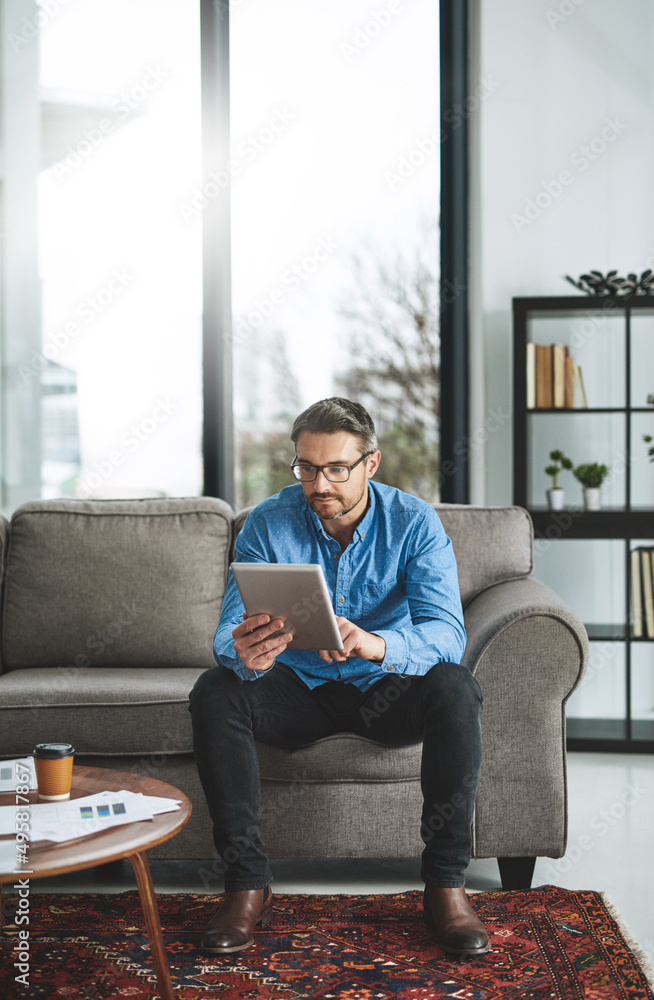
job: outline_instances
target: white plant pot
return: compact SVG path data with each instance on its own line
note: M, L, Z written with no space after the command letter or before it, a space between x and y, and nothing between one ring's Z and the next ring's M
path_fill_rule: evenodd
M601 489L599 488L583 487L584 505L585 510L590 511L596 511L601 509L601 504L600 500L601 496Z
M548 506L550 510L561 510L564 508L565 492L563 488L551 488L547 490Z

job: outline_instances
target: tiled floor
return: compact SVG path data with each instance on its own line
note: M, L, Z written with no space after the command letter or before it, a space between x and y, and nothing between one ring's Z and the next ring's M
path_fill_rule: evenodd
M654 755L633 755L572 753L568 759L569 791L569 832L567 856L558 860L538 859L533 885L553 884L568 888L587 888L605 891L654 966ZM308 893L367 892L393 893L421 887L418 860L347 860L274 862L275 891ZM40 891L119 891L136 887L129 862L124 862L39 882ZM150 862L157 891L202 892L207 888L202 876L203 862ZM472 861L466 876L469 891L492 891L501 887L495 859ZM212 892L220 892L220 885L211 885Z

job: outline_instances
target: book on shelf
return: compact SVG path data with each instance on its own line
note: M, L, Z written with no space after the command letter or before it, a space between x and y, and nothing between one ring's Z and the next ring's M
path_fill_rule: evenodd
M574 408L574 372L575 362L566 347L565 366L565 372L564 377L565 381L564 396L564 407L570 409Z
M641 553L642 562L641 566L642 572L642 599L647 638L654 639L654 599L652 575L652 569L651 550L642 548Z
M536 404L537 408L551 408L553 405L553 345L546 345L536 344Z
M588 405L584 388L581 367L577 364L573 362L574 370L574 380L580 401L580 408L588 409Z
M641 562L639 549L633 549L630 554L631 566L631 600L632 630L634 639L643 637L643 613L641 579Z
M631 566L631 614L632 634L634 638L643 638L654 639L654 550L646 547L639 547L631 550L630 556Z
M536 407L536 345L532 342L528 342L526 346L526 405L528 409L532 409Z
M571 356L567 346L559 344L538 344L530 342L526 344L526 404L528 409L541 408L571 409L575 407L575 395L579 395L580 407L587 408L586 400L580 368Z
M566 349L563 345L553 344L552 349L553 381L553 407L562 409L565 405L565 369Z

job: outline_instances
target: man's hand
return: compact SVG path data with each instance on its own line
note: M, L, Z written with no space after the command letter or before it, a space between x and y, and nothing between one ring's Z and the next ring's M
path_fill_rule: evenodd
M385 656L386 648L385 642L381 637L363 630L344 617L336 616L337 622L343 645L343 650L320 650L320 657L327 662L345 662L347 658L351 656L377 662L381 662Z
M285 633L270 639L272 634L283 628L285 622L281 619L270 620L270 616L266 614L257 615L247 618L244 613L244 621L232 631L235 649L247 669L255 671L264 671L271 667L276 657L282 653L292 639L292 634Z

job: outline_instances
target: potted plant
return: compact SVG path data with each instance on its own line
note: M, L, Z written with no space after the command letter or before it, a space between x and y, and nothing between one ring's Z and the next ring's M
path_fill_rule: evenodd
M595 463L586 463L576 466L573 470L573 474L583 487L584 501L584 506L586 510L600 510L600 488L609 471L606 465Z
M552 487L547 490L548 505L550 510L562 510L564 505L565 491L559 486L558 477L561 471L573 469L573 464L571 460L565 456L561 450L552 450L549 455L552 464L545 468L545 473L552 478Z

